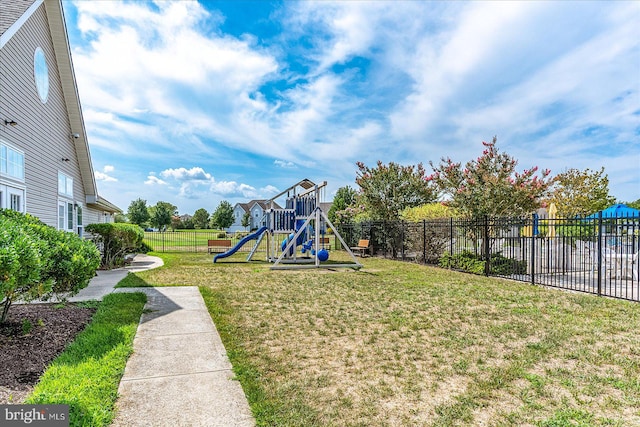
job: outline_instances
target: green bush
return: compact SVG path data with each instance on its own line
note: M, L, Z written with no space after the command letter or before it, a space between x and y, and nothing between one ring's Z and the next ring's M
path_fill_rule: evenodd
M453 255L446 253L440 258L440 266L446 268L450 268L480 275L485 273L485 262L480 255L476 255L467 250ZM527 265L525 261L521 261L505 257L499 253L491 254L490 270L490 274L497 275L525 274Z
M102 256L101 267L105 269L112 269L124 265L124 256L129 253L133 253L143 246L144 231L137 224L117 223L96 223L85 226L86 231L95 235L94 240L97 246L101 248Z
M94 275L100 260L99 253L93 243L84 240L72 233L57 230L43 223L35 217L10 210L0 210L0 292L2 312L0 316L0 321L5 321L10 305L17 299L28 301L38 298L49 297L54 293L69 293L74 294L86 286Z

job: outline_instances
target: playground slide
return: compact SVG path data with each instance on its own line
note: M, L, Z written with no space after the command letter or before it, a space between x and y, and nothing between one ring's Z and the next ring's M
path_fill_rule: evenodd
M256 239L263 233L267 230L267 227L262 227L253 233L248 235L242 239L232 248L228 251L217 255L214 257L213 262L215 263L218 259L228 257L232 255L236 252L246 243L250 240Z

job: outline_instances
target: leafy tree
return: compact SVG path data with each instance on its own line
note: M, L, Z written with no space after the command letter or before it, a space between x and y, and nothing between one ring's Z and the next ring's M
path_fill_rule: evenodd
M150 220L153 226L157 227L161 231L166 229L172 222L172 217L177 215L177 207L168 202L159 201L157 204L151 208L152 215Z
M246 229L250 226L251 220L251 216L250 212L245 212L245 213L242 218L241 223L242 226Z
M449 198L449 206L457 210L462 216L476 218L485 216L502 217L507 216L511 217L529 214L541 206L542 198L546 195L552 181L548 178L550 171L545 169L540 176L536 175L538 168L525 169L522 173L516 172L517 160L505 153L501 153L496 145L498 139L494 137L491 143L483 142L485 149L480 157L474 160L467 162L464 168L458 163L453 162L450 158L442 158L441 163L437 166L429 162L435 172L426 179L436 184L442 195Z
M357 195L357 191L349 186L345 186L338 189L334 197L333 202L329 210L328 215L329 220L333 223L338 222L339 218L336 212L343 211L348 207L353 206L356 202Z
M204 229L208 228L210 216L206 209L201 208L196 210L194 214L192 219L194 225L196 229Z
M181 219L180 216L176 215L173 215L171 219L171 227L172 231L175 231L177 229L183 228L183 224Z
M401 218L407 221L414 222L419 222L424 220L447 219L458 216L456 211L442 203L431 203L406 209L401 213Z
M636 209L640 209L640 199L638 199L632 202L630 202L624 203L628 206Z
M608 178L604 171L604 166L598 171L592 170L588 168L582 171L575 169L570 169L557 175L553 180L553 186L550 201L555 203L559 215L571 218L577 216L585 216L604 209L615 203L615 198L609 195L608 182Z
M432 186L425 179L425 171L421 163L416 166L404 166L391 162L386 166L379 160L375 168L368 167L361 162L356 163L358 167L356 182L360 188L358 200L374 220L396 220L405 208L417 206L434 201L436 197L436 193Z
M138 198L130 203L128 209L127 216L130 222L138 225L142 227L150 220L150 214L146 204L146 200Z
M211 222L212 228L217 228L224 229L229 227L233 224L234 220L233 212L233 208L230 203L225 200L222 200L214 212L211 217Z
M114 222L119 223L124 223L128 222L126 215L120 213L116 213L115 215Z

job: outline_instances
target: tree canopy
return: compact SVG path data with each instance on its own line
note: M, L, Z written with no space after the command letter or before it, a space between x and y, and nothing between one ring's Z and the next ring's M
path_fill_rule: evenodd
M358 168L356 182L360 188L358 200L371 215L373 220L396 220L405 208L417 206L435 201L437 193L425 179L425 171L421 163L416 166L405 166L392 162L387 165L378 160L376 168L367 167L363 162L357 162Z
M604 171L604 166L599 171L588 169L582 170L574 169L570 169L557 175L553 180L553 186L550 201L555 203L559 215L567 217L586 216L607 208L615 203L615 198L609 195L608 178Z
M148 222L150 218L150 214L147 207L146 200L139 198L130 203L128 208L127 217L130 223L136 224L142 227Z
M539 208L551 184L549 177L550 171L545 169L538 177L538 168L525 169L522 173L516 172L517 160L505 153L501 153L497 147L497 137L490 143L483 142L485 148L481 156L474 160L468 161L464 167L448 158L442 158L441 163L437 166L429 162L435 172L426 179L436 184L443 196L449 199L449 206L455 209L463 216L472 217L492 216L497 217L512 217L528 214Z
M202 208L196 210L193 216L192 220L195 228L198 229L204 229L208 228L210 216L207 210Z
M357 196L357 191L349 186L345 186L338 189L335 195L330 209L327 215L329 219L332 223L336 223L338 219L337 212L342 211L351 206L355 204Z
M219 228L224 229L229 227L233 224L234 220L233 212L233 208L229 202L225 200L222 200L214 212L211 217L211 224L213 228Z
M168 202L159 201L156 205L149 209L151 214L151 224L161 230L165 229L172 224L172 220L173 216L177 215L177 207L172 204Z

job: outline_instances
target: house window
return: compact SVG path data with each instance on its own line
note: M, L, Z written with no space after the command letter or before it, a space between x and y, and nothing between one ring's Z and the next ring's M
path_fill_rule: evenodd
M70 177L59 171L58 176L58 190L59 194L71 197L73 197L73 178Z
M8 176L24 182L24 155L23 153L4 144L0 144L0 174Z
M74 210L74 206L72 202L66 201L58 201L58 228L61 230L72 232L74 231L74 216L73 212Z
M18 212L25 212L25 190L6 185L3 185L0 181L0 208L8 208L14 210Z
M10 209L14 210L15 211L22 212L22 206L21 195L17 194L10 194Z
M34 75L37 92L40 99L43 104L47 102L49 90L49 78L48 67L46 61L45 55L41 47L37 47L34 54Z
M77 223L77 233L81 238L83 235L83 207L79 205L78 205L76 209Z

